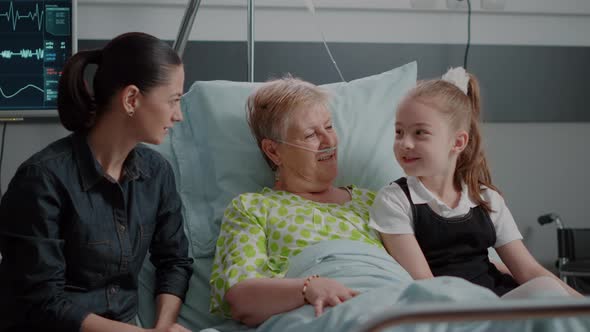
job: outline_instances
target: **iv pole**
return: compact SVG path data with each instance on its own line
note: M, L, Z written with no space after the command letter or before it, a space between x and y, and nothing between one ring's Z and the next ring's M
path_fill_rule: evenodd
M189 0L183 19L181 23L177 37L174 43L173 48L182 59L190 31L191 33L195 18L200 6L201 0ZM247 39L248 61L248 82L254 82L254 0L247 0Z
M185 11L179 30L178 34L173 46L174 49L181 58L183 56L187 41L193 25L195 18L196 14L199 8L201 0L190 0Z
M254 82L254 0L248 0L247 11L247 39L248 61L248 82Z

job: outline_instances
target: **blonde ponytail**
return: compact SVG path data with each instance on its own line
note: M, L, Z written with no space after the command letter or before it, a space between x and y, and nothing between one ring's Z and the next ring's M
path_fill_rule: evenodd
M454 176L454 183L457 188L461 188L461 183L465 182L469 191L469 198L475 203L482 206L488 213L492 211L489 203L483 200L480 194L482 190L480 186L485 186L496 191L499 191L492 183L491 177L487 162L482 146L482 141L480 131L480 123L479 119L481 110L480 103L480 94L478 80L470 73L467 96L469 99L470 113L469 120L469 141L467 146L463 152L459 155Z
M467 186L469 191L469 198L475 203L482 206L487 212L491 212L491 207L480 195L482 191L481 186L485 186L496 191L499 191L492 183L490 173L482 145L479 120L481 111L480 100L480 91L477 79L474 75L455 69L450 75L446 75L441 79L428 80L419 82L415 88L409 93L406 99L420 100L424 102L434 102L435 107L440 111L448 115L451 125L456 129L462 129L469 132L469 140L467 146L459 155L453 179L455 189L460 191L464 182Z

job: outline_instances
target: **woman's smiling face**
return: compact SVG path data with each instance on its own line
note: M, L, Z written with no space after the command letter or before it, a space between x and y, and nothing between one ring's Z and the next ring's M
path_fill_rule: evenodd
M279 143L277 150L281 160L280 170L281 176L285 178L296 177L303 179L307 182L316 183L331 183L337 177L337 149L325 152L311 152L336 147L338 142L337 136L333 126L331 112L323 105L317 105L312 107L297 109L287 120L285 133L283 140L286 144Z

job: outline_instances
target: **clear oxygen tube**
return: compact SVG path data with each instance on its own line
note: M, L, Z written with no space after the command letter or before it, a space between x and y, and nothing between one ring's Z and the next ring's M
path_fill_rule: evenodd
M297 144L291 143L281 140L274 140L277 142L288 145L298 148L308 151L316 153L326 153L334 151L337 149L337 146L329 147L330 148L321 149L317 150L313 149L303 146Z

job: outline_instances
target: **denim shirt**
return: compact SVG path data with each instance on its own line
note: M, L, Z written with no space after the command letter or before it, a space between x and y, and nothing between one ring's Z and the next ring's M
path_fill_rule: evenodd
M188 243L184 233L180 198L176 190L173 172L167 161L155 151L141 145L132 150L124 163L122 179L117 182L105 173L93 155L84 133L75 133L53 143L23 163L17 171L0 203L0 251L4 259L0 264L0 330L42 331L79 331L83 320L90 312L116 321L131 321L138 311L138 274L149 249L151 261L156 268L156 294L166 293L175 295L184 300L192 270L192 259L188 257Z

